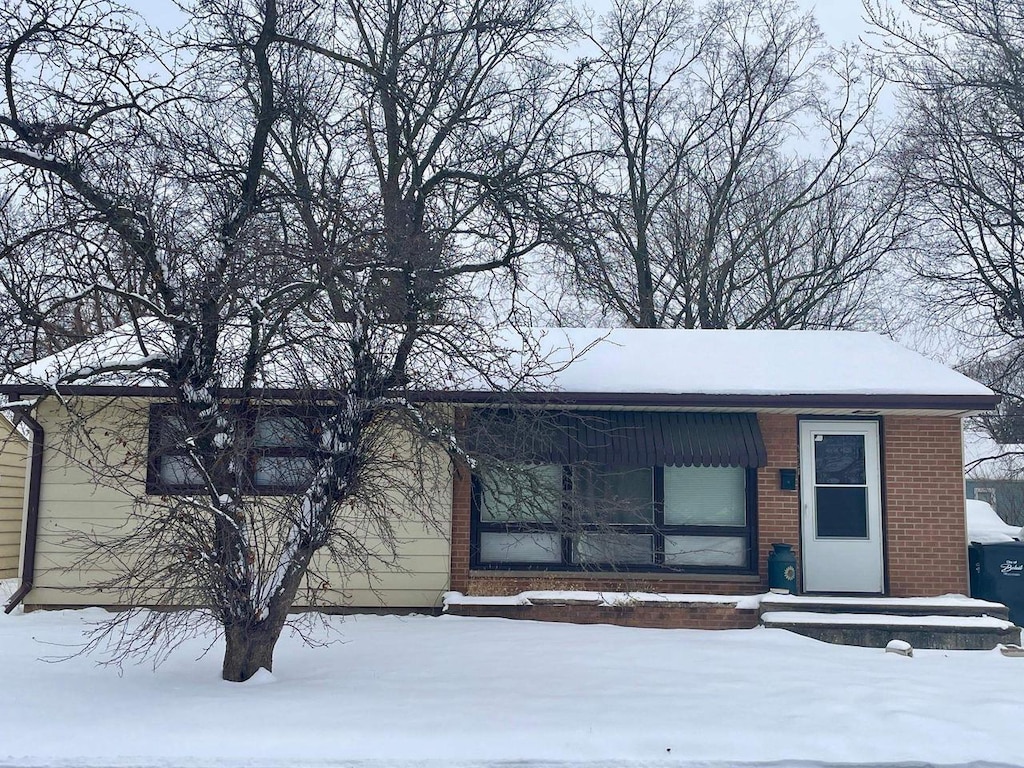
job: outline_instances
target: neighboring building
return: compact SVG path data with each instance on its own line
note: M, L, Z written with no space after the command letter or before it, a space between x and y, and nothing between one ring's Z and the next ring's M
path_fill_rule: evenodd
M1024 525L1024 444L1008 444L996 442L986 430L979 424L969 422L964 429L964 455L967 498L983 501L991 505L1005 522L1017 526Z
M25 490L27 451L27 441L6 416L0 413L0 580L18 577L19 556L21 545L22 517L25 504Z
M428 516L439 526L422 523L420 509L398 523L401 561L368 574L331 577L328 597L340 607L438 609L446 589L470 595L506 595L529 589L638 590L663 593L752 594L767 590L767 555L776 541L791 544L797 553L800 589L810 593L921 596L968 592L961 417L994 408L999 398L980 384L875 334L823 331L553 330L534 334L558 364L540 386L507 395L484 389L430 394L452 405L468 439L507 428L513 403L551 414L549 433L521 457L536 494L528 516L512 491L455 465L436 489ZM71 460L46 439L36 524L26 535L26 548L38 553L26 606L117 603L116 596L90 591L90 572L75 569L67 532L128 521L135 498L150 493L188 492L188 480L173 452L117 443L113 436L130 433L157 443L167 414L160 391L142 382L65 387L65 394L107 403L91 426L94 462L123 462L130 453L157 456L137 467L134 488L109 488L95 482L79 456ZM265 493L281 492L256 463L261 457L286 456L287 420L271 415L256 417L265 450L254 461L254 486L266 482ZM52 398L32 413L46 435L59 435L66 415ZM6 395L30 396L46 389L27 381L0 387ZM30 370L47 371L45 360Z

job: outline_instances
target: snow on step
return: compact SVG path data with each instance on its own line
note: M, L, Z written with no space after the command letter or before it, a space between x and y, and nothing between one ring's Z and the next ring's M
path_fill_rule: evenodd
M771 594L764 596L761 601L762 606L766 607L778 605L796 607L802 604L816 605L853 606L884 609L905 607L912 608L924 608L928 607L939 608L974 609L979 612L995 609L1006 609L1002 604L955 594L931 597L861 597L813 596L802 596Z
M794 625L851 626L892 626L973 629L994 629L1003 630L1012 629L1015 625L1009 621L987 616L939 616L929 615L907 616L884 614L846 613L823 613L792 611L770 611L762 614L761 619L765 625L781 624Z

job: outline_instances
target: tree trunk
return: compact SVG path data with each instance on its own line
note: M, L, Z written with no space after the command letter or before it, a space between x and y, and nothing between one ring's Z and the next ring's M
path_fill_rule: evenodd
M222 679L232 682L243 682L250 679L261 667L272 673L274 649L287 620L288 612L294 601L299 587L306 573L311 558L317 547L307 545L295 552L283 580L269 598L269 603L261 620L228 624L224 626L225 642L225 652L222 670Z
M243 626L225 627L225 639L226 643L222 669L222 679L232 682L244 682L249 679L261 668L272 671L274 649L283 626L250 629Z

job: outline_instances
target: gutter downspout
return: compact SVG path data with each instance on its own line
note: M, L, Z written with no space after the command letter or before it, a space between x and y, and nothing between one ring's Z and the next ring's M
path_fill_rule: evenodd
M16 409L17 422L24 423L32 432L31 453L29 465L28 494L26 507L24 548L22 554L21 583L5 606L4 611L7 615L17 607L32 589L34 580L43 460L44 432L43 427L31 416L29 407L20 407Z

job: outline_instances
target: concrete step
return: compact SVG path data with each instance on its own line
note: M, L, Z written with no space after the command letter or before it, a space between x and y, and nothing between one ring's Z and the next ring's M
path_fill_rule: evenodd
M955 595L935 597L895 598L877 597L843 597L804 595L799 596L770 594L761 599L760 613L781 611L793 612L867 614L898 616L956 616L971 617L989 616L1008 620L1008 608L1003 604Z
M905 640L917 649L990 650L1000 645L1019 644L1021 640L1021 629L1005 619L989 616L872 614L860 612L837 612L785 611L768 610L761 613L761 623L764 627L783 629L826 642L840 644L883 648L893 639Z

